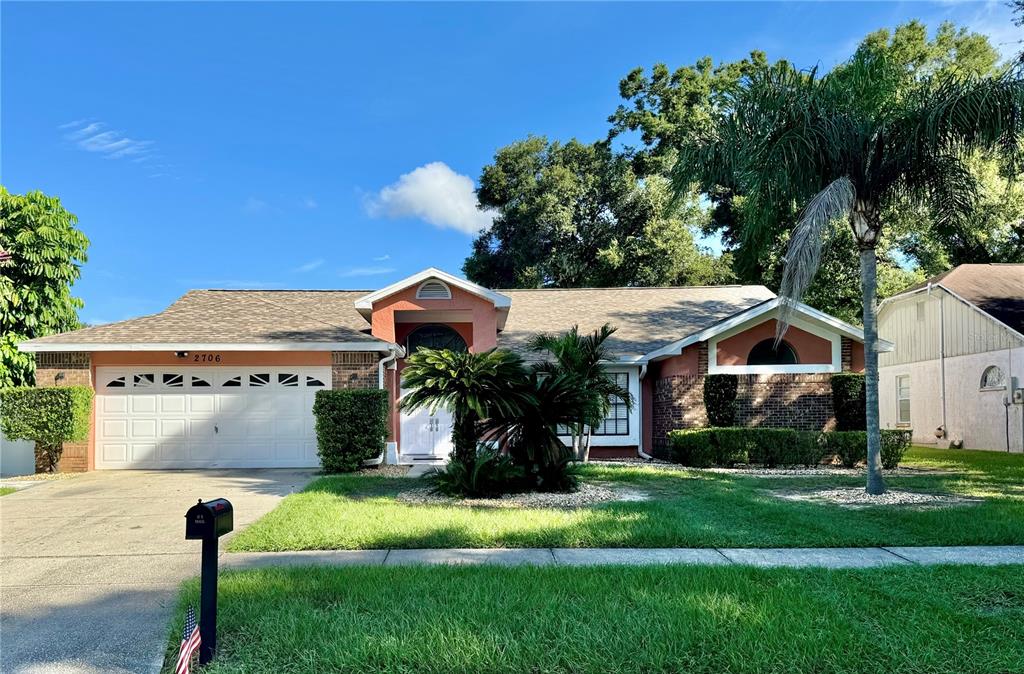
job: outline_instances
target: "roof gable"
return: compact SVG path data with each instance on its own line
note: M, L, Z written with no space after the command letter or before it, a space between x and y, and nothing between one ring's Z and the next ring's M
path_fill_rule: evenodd
M363 296L356 300L355 307L363 316L368 316L372 310L373 304L377 302L411 287L420 285L427 281L435 279L493 303L496 309L506 309L510 307L511 301L509 297L462 278L453 275L436 268L430 267L379 290Z

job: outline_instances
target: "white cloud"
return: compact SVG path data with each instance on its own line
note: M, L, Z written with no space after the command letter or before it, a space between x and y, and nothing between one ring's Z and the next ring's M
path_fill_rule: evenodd
M372 260L376 262L381 262L389 260L392 257L388 254L384 254L384 255L373 257Z
M372 276L386 274L396 271L393 267L377 266L365 266L363 267L353 267L339 272L339 276L344 278Z
M293 272L302 273L310 272L318 268L324 264L325 260L321 258L322 259L316 259L301 265L294 270Z
M1004 59L1013 59L1022 48L1022 38L1021 29L1013 24L1012 12L1003 1L996 1L990 0L979 6L971 5L979 8L963 22L972 30L987 35L992 44Z
M155 142L147 140L138 140L125 136L122 132L109 129L107 124L103 122L87 120L77 120L59 126L60 130L66 130L65 138L73 143L82 150L99 154L107 158L113 159L129 157L136 162L144 161L151 156L155 150Z
M394 183L383 188L366 202L366 211L373 217L401 218L406 217L417 217L440 228L449 228L469 234L474 234L491 226L494 216L493 211L482 211L477 208L473 179L455 172L443 162L431 162L403 175Z

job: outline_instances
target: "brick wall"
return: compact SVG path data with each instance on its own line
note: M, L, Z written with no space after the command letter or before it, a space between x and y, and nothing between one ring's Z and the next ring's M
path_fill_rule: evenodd
M91 375L91 357L89 352L63 352L47 353L36 353L36 370L35 379L37 387L72 386L92 386ZM89 470L89 441L64 443L62 454L57 468L61 472L83 472Z
M377 364L380 356L375 352L332 352L332 387L337 389L346 388L376 388L378 384Z
M775 375L739 375L738 380L737 405L737 425L756 427L785 427L809 430L831 429L835 423L831 397L830 374L779 374ZM706 426L707 420L703 399L704 377L699 375L679 375L660 379L654 382L653 401L653 440L656 453L664 451L669 431Z

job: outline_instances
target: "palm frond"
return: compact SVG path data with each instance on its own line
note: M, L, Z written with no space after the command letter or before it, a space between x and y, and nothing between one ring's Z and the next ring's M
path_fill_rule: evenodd
M856 191L850 179L843 175L832 182L809 201L794 229L788 245L782 282L779 294L780 300L777 324L776 342L780 340L788 327L794 306L804 297L820 265L821 253L828 231L836 220L847 215L853 207Z

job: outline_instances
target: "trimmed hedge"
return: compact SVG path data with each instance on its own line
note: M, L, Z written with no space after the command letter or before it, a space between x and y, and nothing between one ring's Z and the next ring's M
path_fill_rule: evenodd
M328 472L350 472L358 469L365 460L377 457L383 452L385 439L388 432L389 399L387 391L376 389L337 389L317 391L313 408L319 456L324 470Z
M0 428L5 436L12 440L35 440L36 469L53 473L61 456L64 442L80 442L88 439L89 433L93 392L92 388L80 386L46 388L22 387L0 389Z
M731 427L735 424L736 414L736 400L738 388L738 376L729 374L711 374L704 377L703 398L709 425L713 427Z
M833 406L835 414L837 431L862 431L866 429L866 408L864 375L856 373L844 372L833 374L831 378L831 387Z
M826 457L837 455L844 466L851 467L866 459L866 433L861 431L845 431L823 432L768 428L705 428L674 431L668 434L671 445L671 460L686 466L697 467L722 466L730 467L741 463L758 464L768 467L791 465L816 466ZM910 430L881 430L881 454L883 469L895 469L911 444Z

